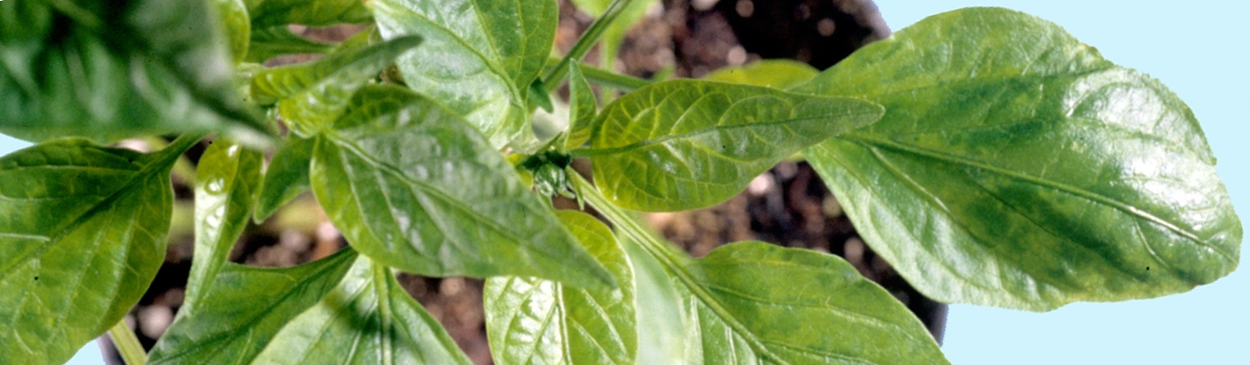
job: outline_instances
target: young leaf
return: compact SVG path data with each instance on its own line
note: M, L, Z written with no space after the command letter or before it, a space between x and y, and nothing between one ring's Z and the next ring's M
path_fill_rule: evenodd
M628 258L607 227L586 213L565 210L555 213L561 221L596 259L606 267L620 285L614 289L569 287L554 281L519 277L494 277L486 281L484 298L488 336L495 361L499 364L635 364L636 343L633 274Z
M414 33L426 38L428 44L399 59L398 65L406 84L441 103L462 116L486 136L492 147L501 148L522 132L528 118L526 91L539 74L550 53L558 21L557 2L553 0L504 1L447 0L435 2L412 0L374 0L366 3L373 11L381 34L386 40Z
M267 28L256 29L251 32L250 41L245 61L260 63L278 55L298 53L306 53L327 54L336 48L332 45L314 42L294 34L285 26L275 26Z
M361 0L248 0L253 26L259 28L265 28L275 26L285 26L289 24L298 24L312 26L328 26L343 23L368 23L371 19L371 15Z
M577 63L569 63L570 70L568 76L570 99L570 117L567 131L565 135L566 141L562 144L566 148L574 148L579 147L588 141L593 128L597 107L597 99L590 86L585 79L580 67Z
M420 36L399 37L380 44L334 54L327 58L313 62L274 68L259 73L252 79L251 94L257 103L268 104L281 101L278 106L279 113L291 129L301 136L310 137L318 130L327 126L341 115L351 95L399 56L422 42Z
M933 340L920 322L886 291L859 275L856 270L840 258L806 250L782 248L759 242L736 243L716 249L703 259L693 260L646 230L641 223L594 190L585 188L586 181L575 175L575 180L588 202L616 225L637 275L640 318L663 310L664 286L645 285L648 276L666 277L680 299L685 319L669 319L666 324L640 320L639 333L682 322L687 330L683 339L669 339L669 345L676 341L686 347L685 363L725 364L731 363L845 364L947 364ZM649 337L668 337L661 334L640 335L640 349L654 343ZM673 356L638 362L673 361Z
M936 15L859 51L799 90L812 93L865 97L885 105L888 112L879 123L810 148L803 153L830 186L867 242L923 293L938 300L1044 311L1075 301L1110 301L1152 297L1186 291L1226 275L1237 266L1242 228L1214 168L1215 160L1193 115L1186 105L1155 79L1104 60L1095 49L1077 41L1056 25L1022 13L996 8L973 8Z
M471 364L471 362L436 320L405 292L389 269L362 256L358 258L338 286L319 302L296 317L283 328L253 362L265 364Z
M534 276L580 286L612 284L612 276L587 253L551 212L550 208L518 180L510 165L463 119L422 96L400 87L376 85L363 88L353 98L346 115L317 138L310 175L314 193L329 217L356 249L380 263L419 274L435 276Z
M194 140L185 139L159 152L147 155L128 150L100 147L81 139L57 139L0 157L0 294L0 322L10 326L0 332L0 344L6 363L64 363L83 345L117 323L144 293L164 258L173 200L169 173L176 159Z
M675 211L705 207L724 201L740 191L756 176L798 150L839 134L875 122L882 113L881 107L873 103L851 98L803 96L763 87L691 80L675 80L643 88L625 96L608 105L595 122L595 129L590 136L590 149L581 151L595 163L594 176L599 188L615 204L630 209L648 211Z
M230 263L224 264L214 278L215 284L201 297L193 314L182 311L151 351L148 365L199 363L207 364L230 363L254 363L255 359L284 327L307 309L315 305L334 290L358 256L353 250L346 249L329 257L303 265L287 268L258 268Z
M715 364L772 362L794 364L948 364L936 343L919 320L882 288L861 276L852 266L838 257L807 250L784 248L761 242L739 242L715 249L705 257L695 261L691 270L701 271L705 278L695 283L683 282L676 287L687 298L684 302L686 312L694 324L689 330L687 363Z
M305 139L293 134L289 134L274 154L264 175L263 183L256 197L256 204L254 216L254 221L258 223L262 222L274 213L283 205L290 201L300 194L310 189L309 171L312 154L316 144L314 139Z
M0 17L7 19L0 27L0 88L0 132L31 141L40 141L67 136L87 137L101 144L129 137L190 131L199 132L221 132L254 144L262 141L265 130L257 114L245 106L235 90L227 50L220 44L214 19L203 15L210 10L204 1L165 1L152 0L102 3L93 1L57 2L60 6L75 9L73 19L40 1L0 2ZM179 25L160 28L170 23Z
M243 231L251 214L254 196L260 185L260 173L263 157L261 152L248 149L224 139L217 139L204 153L199 160L195 190L195 255L188 280L185 303L180 312L193 313L203 293L210 292L217 279L217 273L228 260L229 253Z
M250 20L244 0L211 0L216 9L220 23L225 27L224 31L232 61L237 64L244 61L249 51L248 47L252 36Z
M809 81L819 74L819 70L805 63L791 60L779 59L764 60L741 66L721 68L704 76L704 80L725 82L770 87L783 90Z

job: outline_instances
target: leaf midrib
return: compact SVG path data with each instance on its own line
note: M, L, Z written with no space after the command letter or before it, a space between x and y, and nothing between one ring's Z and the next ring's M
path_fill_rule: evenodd
M508 88L513 100L509 103L517 103L520 94L516 85L512 82L512 78L493 60L478 50L478 48L469 44L457 33L439 23L435 22L424 14L420 13L401 4L390 4L382 6L387 6L410 14L422 20L426 23L452 36L450 38L463 48L468 50L482 60L489 70L504 81L503 83ZM477 27L481 28L479 19ZM387 3L385 0L380 3ZM477 10L475 5L474 12Z
M466 205L461 200L447 194L440 189L426 183L409 178L404 172L388 164L378 160L375 156L364 151L360 147L336 133L325 133L324 135L331 140L334 145L366 161L375 168L382 172L392 175L413 186L418 188L432 198L440 200L457 210L462 211L466 214L477 218L475 222L492 230L496 233L515 242L516 246L528 252L532 252L555 262L562 262L567 259L545 250L537 249L537 246L525 245L528 240L515 234L499 223L477 213L475 209ZM370 228L370 233L377 237L379 236Z
M1128 214L1154 223L1220 255L1230 262L1235 261L1229 253L1200 239L1195 232L1191 232L1161 218L1123 202L1089 191L1065 184L1032 176L1009 170L993 165L961 157L882 139L874 138L861 134L849 134L838 137L834 137L863 144L924 156L955 165L966 166L990 172L1023 182L1053 189L1091 200L1116 209Z

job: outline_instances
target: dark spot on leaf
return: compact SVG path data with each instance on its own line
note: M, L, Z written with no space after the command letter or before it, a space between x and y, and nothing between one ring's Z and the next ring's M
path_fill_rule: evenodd
M1149 271L1150 269L1150 268L1148 265L1146 268L1146 271Z
M38 278L40 277L36 276L35 275L34 280L38 281L40 279Z

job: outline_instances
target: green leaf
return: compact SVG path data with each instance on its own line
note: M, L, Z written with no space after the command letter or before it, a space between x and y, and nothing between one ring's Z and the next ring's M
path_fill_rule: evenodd
M340 116L347 107L347 102L355 91L367 83L400 55L412 49L422 42L421 37L411 36L392 39L383 43L334 54L324 59L312 62L273 68L259 73L252 79L251 94L257 103L264 105L278 102L279 113L291 129L302 136L311 137L318 130L327 126Z
M0 344L6 363L64 363L81 347L118 322L143 295L164 259L173 199L169 173L176 159L193 141L187 138L160 152L146 155L129 150L101 147L82 139L57 139L0 157L0 293L0 323L10 326L0 332Z
M946 364L937 346L917 318L882 288L864 278L850 265L838 257L807 250L783 248L760 242L741 242L720 247L702 259L694 260L645 229L644 224L591 189L582 188L588 201L616 226L638 278L639 317L644 318L652 313L663 313L664 306L645 305L643 299L649 296L643 284L648 276L667 278L680 301L684 319L640 321L639 332L678 323L688 330L682 336L659 344L684 344L686 364L766 363L799 364ZM673 361L673 356L638 361L649 364L659 360ZM664 295L651 294L650 299L662 304ZM664 286L650 286L653 294L664 291ZM667 337L662 334L640 335L640 341L650 337ZM579 186L586 184L584 179L574 177Z
M580 286L600 285L613 282L611 275L588 254L559 222L549 207L517 179L512 167L462 118L423 97L398 86L378 86L363 87L353 98L346 115L318 137L310 174L314 193L330 219L356 249L380 263L423 275L483 277L501 275L534 276Z
M199 160L195 186L195 255L188 280L185 303L180 311L194 313L204 293L211 291L216 282L217 273L228 260L228 255L246 226L251 215L255 192L259 189L261 168L264 157L261 152L244 148L228 140L217 139L203 154Z
M225 35L234 64L242 63L247 56L250 39L252 38L250 20L244 0L211 0L216 8L220 23L224 26Z
M309 168L314 148L316 144L314 139L305 139L290 133L274 154L264 175L264 179L259 192L256 197L256 206L253 220L257 223L263 222L281 207L305 191L311 188L309 177Z
M428 44L399 59L398 66L407 85L441 103L462 116L486 136L492 147L501 148L521 133L528 119L526 91L543 67L551 50L558 21L557 2L552 0L522 1L448 0L434 2L412 0L372 0L367 4L373 11L381 34L386 40L414 33L426 38Z
M594 257L606 267L620 285L616 289L567 287L554 281L522 277L493 277L486 281L484 299L488 337L495 362L501 364L633 364L637 340L634 306L634 276L628 258L608 228L593 217L584 213L564 210L556 213L562 222Z
M615 204L630 209L648 211L673 211L693 209L714 205L737 194L755 177L798 150L839 134L874 122L883 113L879 105L852 98L803 96L763 87L691 80L675 80L642 88L609 104L596 120L590 139L590 149L580 154L590 156L595 165L594 176L600 190Z
M636 305L638 349L635 363L653 365L681 365L687 345L687 328L691 323L684 315L684 310L674 282L657 260L644 252L635 241L626 235L621 237L621 243L629 259L636 278Z
M256 29L251 32L250 43L245 61L260 63L278 55L299 53L328 54L336 48L332 45L314 42L294 34L285 26L276 26L268 28Z
M704 76L704 80L772 87L783 90L809 81L819 74L819 70L805 63L791 60L776 59L774 60L764 60L741 66L721 68Z
M267 133L257 112L244 105L235 88L231 63L213 18L204 15L213 13L205 1L134 0L117 2L58 1L58 11L41 1L11 1L0 4L0 16L6 20L0 31L0 89L0 132L31 141L42 141L65 136L85 137L102 144L129 137L182 132L221 132L250 144L262 144Z
M879 286L861 276L852 266L836 256L800 249L784 248L757 241L749 241L722 246L692 264L690 271L705 274L694 283L681 276L677 287L683 296L686 312L694 324L690 329L686 363L718 364L770 362L792 364L947 364L936 343L919 320L904 306Z
M566 134L565 148L573 148L581 146L589 140L597 110L597 99L577 63L569 63L570 70L568 75L570 107L568 130Z
M359 257L335 289L319 302L295 318L278 333L264 350L253 362L265 364L472 364L438 322L407 294L387 267L377 264L365 257Z
M887 106L883 121L811 148L804 153L831 188L867 242L923 293L937 300L1047 311L1073 301L1110 301L1152 297L1186 291L1226 275L1237 266L1242 228L1214 168L1215 160L1191 111L1166 87L1146 75L1114 65L1052 23L1021 13L991 7L955 11L931 17L880 42L867 46L800 89L807 92L865 97Z
M290 24L298 24L312 26L329 26L341 23L367 23L371 21L371 15L361 0L248 0L253 27L258 28L266 28L274 26L284 26Z
M205 364L238 363L256 363L255 359L284 327L335 290L358 256L353 250L346 249L329 257L300 266L285 268L258 268L229 263L225 264L216 276L214 284L202 299L193 315L183 310L150 352L148 365L199 363Z

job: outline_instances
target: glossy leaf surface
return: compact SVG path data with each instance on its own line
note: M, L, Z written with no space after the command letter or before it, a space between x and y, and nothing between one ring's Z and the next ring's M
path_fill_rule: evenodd
M250 42L246 56L246 62L261 63L275 56L286 54L304 53L325 54L329 53L334 49L333 45L314 42L294 34L285 26L276 26L253 30L250 34Z
M1046 311L1074 301L1109 301L1152 297L1186 291L1224 276L1237 266L1242 228L1214 168L1215 160L1191 111L1170 90L1148 76L1113 64L1054 24L1005 9L977 8L936 15L856 53L799 90L812 93L865 97L885 105L888 111L881 122L808 149L805 155L830 186L867 242L923 293L938 300Z
M398 38L372 46L349 49L318 61L269 69L259 73L252 79L251 90L252 97L260 104L278 103L279 113L292 130L301 136L310 137L318 130L327 126L340 116L347 107L347 103L355 91L366 84L399 56L422 42L420 36Z
M501 364L632 364L637 346L635 325L633 271L625 253L608 228L592 216L577 211L557 211L557 216L590 253L611 272L619 285L617 289L569 287L553 281L520 277L495 277L487 280L483 296L485 304L488 336L495 363Z
M701 259L695 260L646 229L642 223L595 191L585 188L587 201L615 224L637 273L640 319L648 313L663 313L663 307L645 305L642 298L661 299L664 286L643 285L648 275L669 279L685 318L667 321L683 324L686 332L680 337L661 333L640 337L640 349L649 337L676 337L660 344L680 343L685 348L685 356L652 357L641 363L672 362L674 358L684 358L686 364L782 363L787 364L947 364L925 328L905 307L879 286L864 278L849 264L837 257L808 250L783 248L760 242L741 242L720 247ZM667 324L640 320L639 331L661 328ZM647 266L659 267L662 271L646 270ZM666 347L653 347L655 353Z
M569 120L564 147L569 149L578 147L586 143L590 137L598 106L596 97L577 63L570 63L570 70L568 76L568 85L570 97L569 114Z
M305 139L293 134L289 134L274 154L264 175L263 182L256 197L254 220L258 223L268 218L282 206L300 194L310 189L309 170L313 151L315 147L315 139Z
M217 11L219 21L224 27L224 35L228 45L231 58L236 65L246 58L251 37L251 25L245 2L241 0L210 0Z
M256 27L284 26L290 24L298 24L312 26L329 26L341 23L366 23L370 21L370 13L361 0L247 0L253 23Z
M595 163L594 176L600 190L615 204L630 209L648 211L679 211L710 206L725 200L738 193L756 176L798 150L839 134L874 122L882 113L880 106L853 98L804 96L763 87L691 80L675 80L640 89L609 104L596 120L590 139L590 149L583 152Z
M41 1L3 2L0 6L0 17L6 19L0 29L0 106L0 132L31 141L41 141L64 136L79 136L106 143L129 137L189 131L222 132L249 142L262 141L264 131L258 116L243 104L233 85L231 63L213 18L203 16L211 10L205 1L136 0L105 3L90 1L62 2L61 6L76 9L74 20Z
M678 290L687 297L683 300L687 317L693 323L689 333L687 363L704 364L782 363L787 364L947 364L936 343L919 320L885 290L863 277L849 264L835 256L808 250L784 248L761 242L741 242L720 247L692 264L691 270L705 276L695 285L677 285Z
M720 68L704 76L704 80L772 87L783 90L809 81L818 75L820 71L805 63L791 60L774 59L772 60L764 60L741 66Z
M527 120L526 91L541 70L550 53L558 20L557 2L552 0L515 1L465 0L426 1L414 0L375 0L368 2L375 15L380 32L386 40L414 33L427 39L425 45L400 59L398 65L406 84L458 113L485 135L493 148L500 148L522 132Z
M228 260L228 256L247 224L252 213L254 195L259 189L263 156L261 152L248 149L224 139L217 139L201 156L198 164L195 188L195 247L191 270L186 289L186 300L179 312L193 312L204 293L209 292L216 281L217 273Z
M0 336L5 362L39 364L65 362L81 347L118 322L142 296L163 261L174 198L169 177L173 163L189 144L183 143L152 154L102 147L81 139L57 139L0 157L0 293L0 322L6 325Z
M148 365L196 363L215 364L266 363L255 359L284 327L306 310L317 304L337 287L359 255L349 249L315 262L288 268L255 268L226 262L216 276L214 284L198 304L194 314L182 312L151 351Z
M601 285L612 282L611 275L588 254L552 213L550 208L518 180L512 168L474 129L454 113L406 89L393 86L366 86L354 97L345 116L319 137L313 156L311 182L317 198L331 220L357 250L383 264L423 275L484 277L497 275L534 276L582 286Z
M337 287L316 304L299 315L280 331L254 362L262 364L472 364L437 321L406 293L389 269L364 257L359 257Z

